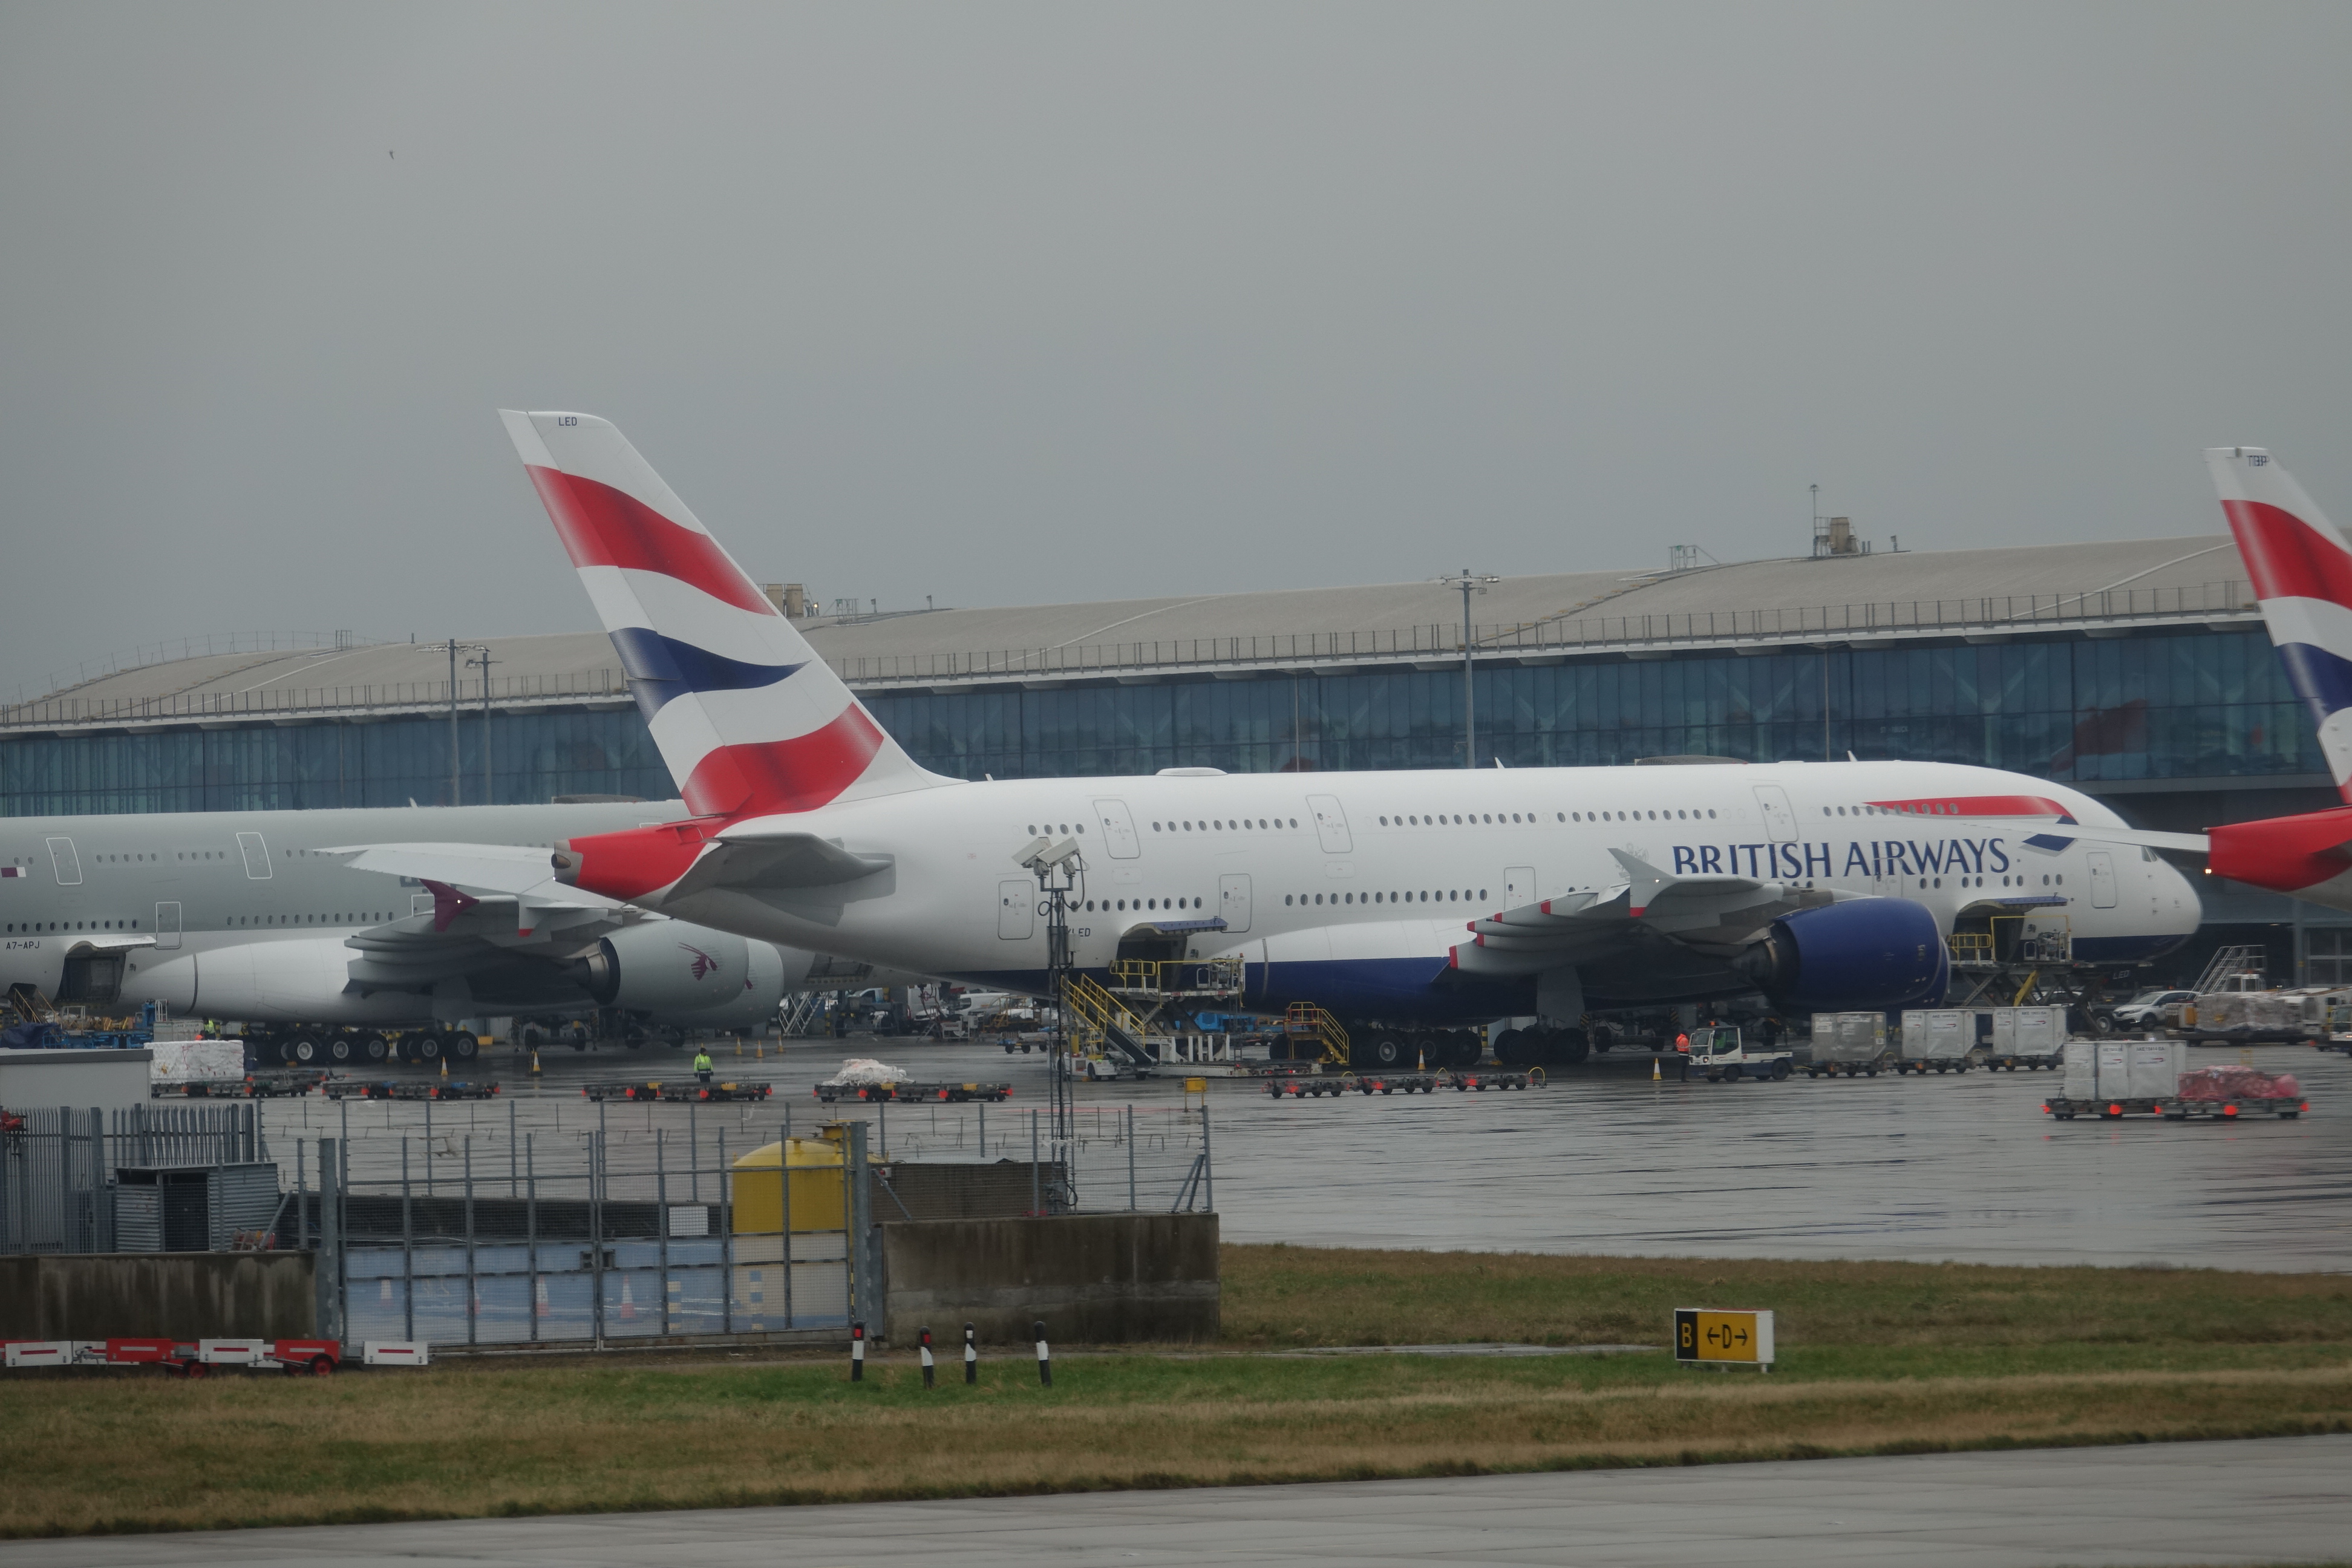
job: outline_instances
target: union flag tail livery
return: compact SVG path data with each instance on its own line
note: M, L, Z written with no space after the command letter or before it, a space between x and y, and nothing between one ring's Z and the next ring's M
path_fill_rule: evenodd
M2233 447L2208 449L2206 456L2225 513L2259 601L2267 627L2297 695L2306 703L2338 792L2352 800L2352 548L2282 466L2261 447Z
M501 418L620 658L637 703L686 803L698 816L731 818L806 811L840 800L882 795L948 782L921 769L890 738L612 423L585 414L501 411Z
M2352 548L2271 454L2255 447L2209 448L2206 455L2225 514L2257 595L2268 630L2296 694L2307 704L2338 793L2352 797ZM2214 873L2335 908L2352 908L2352 806L2301 816L2219 826L2210 830L2210 864Z

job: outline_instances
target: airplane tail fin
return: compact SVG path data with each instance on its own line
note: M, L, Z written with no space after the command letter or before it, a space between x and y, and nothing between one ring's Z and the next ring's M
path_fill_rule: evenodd
M2330 772L2342 796L2352 801L2352 548L2273 456L2259 447L2231 447L2208 449L2206 456L2227 519L2258 597L2268 630L2294 689L2311 712Z
M950 782L922 769L892 740L612 423L585 414L500 411L502 421L617 651L634 695L686 803L698 815L737 817L808 810L838 800L892 794Z

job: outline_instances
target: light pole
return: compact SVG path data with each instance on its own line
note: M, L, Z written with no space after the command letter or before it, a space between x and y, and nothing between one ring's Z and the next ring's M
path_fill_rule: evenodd
M457 666L459 645L453 637L446 643L449 671L448 679L448 697L450 784L451 794L449 803L453 807L462 804L459 748Z
M1050 1114L1053 1128L1048 1157L1061 1163L1061 1174L1049 1202L1057 1209L1066 1209L1075 1204L1075 1177L1071 1161L1075 1137L1073 1090L1069 1082L1068 1022L1071 1007L1070 983L1075 965L1069 939L1068 907L1073 896L1083 887L1084 861L1075 839L1066 838L1056 843L1040 836L1016 855L1015 861L1036 877L1042 896L1041 910L1047 921L1049 984L1055 1003L1055 1020L1049 1054Z
M1436 577L1432 582L1457 589L1463 596L1463 663L1465 688L1465 768L1475 767L1475 696L1472 657L1472 628L1470 601L1473 593L1485 594L1491 585L1502 581L1498 576L1472 574L1465 567L1458 575Z
M482 672L482 715L484 722L484 757L485 805L494 805L491 743L491 722L489 671L491 666L499 660L491 658L488 645L473 645L473 656L465 660L468 668L479 668Z

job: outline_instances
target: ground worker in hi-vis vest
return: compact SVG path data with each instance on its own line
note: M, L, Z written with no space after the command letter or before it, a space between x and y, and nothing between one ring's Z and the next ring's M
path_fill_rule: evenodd
M693 1062L693 1069L699 1082L707 1084L710 1081L714 1068L714 1063L706 1047L698 1047Z

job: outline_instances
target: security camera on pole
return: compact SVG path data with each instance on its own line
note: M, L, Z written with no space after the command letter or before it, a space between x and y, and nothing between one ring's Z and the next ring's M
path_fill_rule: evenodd
M1056 841L1042 836L1031 840L1013 858L1036 877L1041 891L1039 912L1045 917L1048 942L1047 970L1055 1012L1049 1055L1051 1132L1048 1157L1063 1173L1046 1199L1050 1207L1067 1209L1076 1200L1069 1183L1075 1117L1068 1051L1069 978L1074 966L1068 931L1068 907L1084 885L1085 863L1075 837Z

